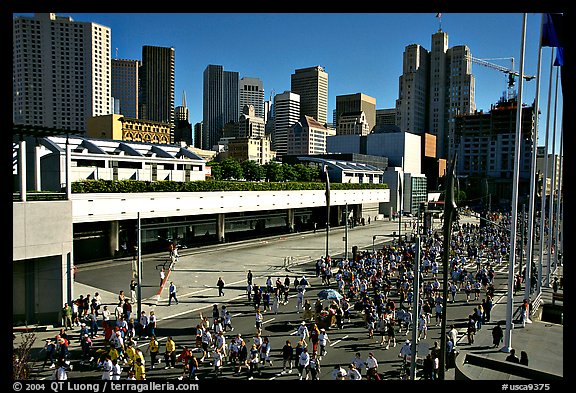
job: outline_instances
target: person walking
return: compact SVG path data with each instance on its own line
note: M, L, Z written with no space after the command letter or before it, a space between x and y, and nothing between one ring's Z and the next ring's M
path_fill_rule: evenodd
M286 340L285 344L282 349L282 353L283 365L282 374L286 373L286 370L288 373L292 373L293 365L294 349L291 344L291 340ZM287 370L288 367L288 372Z
M253 283L253 274L250 269L249 271L248 269L247 278L247 285L250 285L250 287Z
M130 284L131 302L135 304L137 301L137 296L136 292L137 288L137 284L135 280L133 279L132 279Z
M318 335L319 351L319 357L320 359L327 354L326 347L327 343L331 342L327 334L325 328L321 328L320 330L320 334Z
M380 377L378 373L378 364L377 360L372 352L370 352L368 357L366 361L367 373L367 379L370 380L380 380Z
M171 336L168 336L167 339L165 347L165 354L164 352L165 364L166 364L165 369L173 368L175 367L176 359L176 345Z
M166 275L165 269L163 266L162 269L160 271L160 285L159 285L161 288L164 283L164 279L165 281Z
M520 363L520 359L518 357L515 353L515 349L513 347L510 351L509 355L507 356L505 360L510 362L519 364Z
M157 319L154 311L150 311L149 317L148 330L148 335L151 336L155 336L155 332L157 325Z
M177 305L179 302L177 298L177 292L175 284L171 281L170 283L169 290L169 305L168 303L169 307L173 298Z
M147 350L145 351L150 353L150 359L151 369L154 369L157 362L157 358L159 350L159 343L157 339L154 335L152 335L148 344Z
M224 289L225 283L221 276L218 280L217 282L218 292L218 296L224 296Z
M495 348L502 342L504 334L502 329L501 326L500 322L496 324L492 330L492 336L493 348Z
M528 366L528 356L526 351L521 351L520 356L520 364L525 365L523 366Z
M310 357L309 365L309 369L311 380L320 380L319 375L321 371L320 359L319 358L316 353L312 353Z
M134 366L135 378L137 380L145 380L146 378L145 366L142 362L141 358L138 357Z
M302 351L298 360L298 368L299 380L308 379L310 356L306 347L305 346L302 350ZM306 374L305 376L303 375Z
M65 330L71 329L72 331L72 309L69 305L68 303L65 303L62 309L62 324L65 328Z

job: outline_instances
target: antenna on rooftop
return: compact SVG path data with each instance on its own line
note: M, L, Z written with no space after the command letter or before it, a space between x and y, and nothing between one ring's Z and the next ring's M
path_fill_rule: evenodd
M118 49L116 46L115 51L115 59L118 59Z
M441 21L442 15L442 13L437 13L436 16L437 19L438 17L439 21L439 31L442 31L441 25L442 19Z

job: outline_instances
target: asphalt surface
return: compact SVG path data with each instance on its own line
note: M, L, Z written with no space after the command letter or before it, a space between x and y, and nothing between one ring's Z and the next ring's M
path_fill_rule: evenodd
M254 310L246 295L246 274L249 268L254 274L254 282L263 286L267 277L277 278L306 276L311 285L305 296L312 304L316 299L316 293L325 287L319 278L314 277L314 261L325 254L326 234L320 230L316 233L308 232L192 249L180 250L180 259L167 272L166 281L160 286L159 269L163 266L170 267L168 253L143 255L142 294L142 310L155 312L158 318L158 335L162 351L167 335L173 336L179 350L184 344L194 348L195 327L202 313L209 316L213 304L226 305L233 315L234 332L226 333L228 341L240 332L249 346L254 335ZM397 346L386 350L379 343L380 336L369 338L361 314L356 311L342 329L329 329L328 334L331 341L321 362L320 380L331 380L334 367L340 365L347 366L357 351L365 358L372 351L378 360L380 373L386 380L399 380L401 364L398 354L402 342L407 338L412 339L412 334L397 333ZM511 341L512 347L528 351L532 367L563 376L563 325L535 320L524 328L515 326ZM458 295L456 303L447 305L448 326L453 322L460 332L458 345L459 357L469 351L502 360L508 355L499 348L491 348L491 323L506 319L506 291L508 267L497 266L495 305L492 320L477 333L474 344L469 345L464 333L466 317L472 310L475 304L465 302L463 293ZM130 297L129 284L132 273L132 257L79 265L74 287L75 296L98 292L112 311L115 306L119 290L123 290ZM302 320L302 315L296 311L296 291L292 288L288 304L281 305L277 314L269 311L264 314L263 335L271 339L273 364L264 366L255 379L285 381L298 379L297 372L282 374L281 347L288 338L294 346L297 341L296 330ZM374 221L370 224L348 230L348 245L358 245L360 250L369 250L394 239L393 232L398 230L398 222ZM49 326L36 328L32 357L38 360L31 362L33 379L46 379L51 375L52 369L42 367L44 339L56 336L60 328ZM71 332L72 368L68 373L70 379L101 379L101 371L79 363L78 327ZM147 372L147 379L176 379L183 374L180 368L165 369L161 366ZM419 353L424 355L436 340L440 344L440 327L436 326L432 317L428 338L420 341ZM335 256L343 251L343 228L335 228L330 233L330 253ZM197 374L200 380L216 380L210 361L204 361ZM237 377L226 363L218 380L247 380L249 375L246 371ZM465 371L472 379L499 379L505 377L470 368ZM178 288L178 304L168 305L168 285L172 280ZM226 282L224 296L219 297L215 283L221 275ZM454 380L456 371L452 368L446 371L445 380ZM514 299L514 310L521 304L523 290ZM551 288L544 288L543 297L550 302ZM146 354L147 340L143 339L137 344ZM23 336L17 332L15 346ZM95 338L96 347L101 338ZM562 274L562 267L555 274Z

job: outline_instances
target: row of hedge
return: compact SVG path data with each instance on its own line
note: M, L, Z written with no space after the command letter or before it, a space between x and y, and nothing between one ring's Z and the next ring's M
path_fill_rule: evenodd
M72 193L133 193L156 192L202 192L225 191L280 191L303 190L325 190L325 184L321 182L258 182L224 181L211 180L207 181L191 181L187 182L167 181L147 181L125 180L85 180L72 183ZM388 189L388 184L383 184L365 183L361 184L347 183L330 183L330 189L336 190Z

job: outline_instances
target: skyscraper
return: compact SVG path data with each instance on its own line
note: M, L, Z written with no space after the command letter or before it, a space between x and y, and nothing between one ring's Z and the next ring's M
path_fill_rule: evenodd
M138 119L138 101L139 79L139 68L141 64L139 60L115 59L111 59L111 85L112 97L120 101L120 105L119 113L130 118Z
M286 92L274 96L274 130L272 134L272 141L273 149L276 150L277 158L287 153L287 143L288 129L294 124L299 121L300 115L300 97L299 95L289 91L284 91Z
M242 115L245 105L250 105L254 106L255 114L256 117L265 118L264 105L264 89L262 80L250 77L243 77L239 82L239 113Z
M239 118L239 93L238 89L239 81L239 76L238 72L224 71L222 65L208 65L204 71L203 80L203 118L202 149L210 150L217 143L221 136L225 124L232 122L237 122Z
M140 109L139 114L141 119L157 121L170 124L173 130L175 124L174 119L174 89L175 67L175 53L174 48L151 46L143 46L142 51L142 65L140 71Z
M187 106L186 100L186 96L185 91L183 91L182 100L182 105L175 108L175 120L174 137L173 139L174 143L184 142L190 146L194 144L194 140L192 127L189 121L189 110Z
M295 73L291 75L291 91L300 96L300 109L301 115L311 116L322 124L327 124L328 96L328 76L323 67L319 66L314 67L305 68L295 70Z
M112 114L111 101L110 53L111 29L99 24L88 22L76 22L70 17L58 16L54 13L39 13L32 17L15 17L13 23L13 123L57 128L84 132L86 128L86 121L89 117Z
M403 131L419 134L427 132L437 136L437 153L439 157L448 157L450 153L450 145L454 140L453 136L454 116L468 114L475 112L475 96L474 77L471 72L471 54L469 48L463 45L448 48L448 34L440 30L432 35L432 49L430 53L420 45L414 44L406 46L403 58L403 73L399 80L399 97L396 103L397 116L396 123Z

